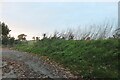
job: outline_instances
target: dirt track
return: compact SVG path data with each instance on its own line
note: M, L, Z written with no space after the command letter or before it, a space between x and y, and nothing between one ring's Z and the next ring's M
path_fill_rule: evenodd
M42 59L43 58L36 55L30 53L22 52L6 49L2 49L2 74L3 72L2 77L5 78L75 78L75 76L74 76L67 70L55 64L53 64L49 62L46 59L46 61Z

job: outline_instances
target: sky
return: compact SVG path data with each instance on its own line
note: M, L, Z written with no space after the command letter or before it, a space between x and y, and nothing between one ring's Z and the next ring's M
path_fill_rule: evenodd
M102 24L108 21L111 22L115 23L117 22L118 14L118 3L116 2L2 2L2 4L0 4L0 15L1 22L5 22L9 27L12 31L10 33L12 37L13 35L16 39L18 37L16 36L22 33L23 33L27 35L27 39L32 39L33 36L40 36L44 33L46 33L50 34L54 32L56 30L60 31L69 28L78 28L78 26L90 25L95 24Z

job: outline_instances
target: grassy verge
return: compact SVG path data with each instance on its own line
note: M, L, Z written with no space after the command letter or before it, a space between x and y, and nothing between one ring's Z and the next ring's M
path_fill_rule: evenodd
M82 40L62 40L52 39L54 40L48 39L44 39L46 40L39 41L35 43L31 44L26 43L17 45L16 46L15 48L18 50L20 50L33 53L39 54L45 56L47 56L57 62L58 62L71 70L71 72L75 74L75 75L82 76L85 78L117 78L118 76L118 54L120 54L120 52L118 48L119 47L118 43L119 43L117 39L98 40L92 40L88 41Z

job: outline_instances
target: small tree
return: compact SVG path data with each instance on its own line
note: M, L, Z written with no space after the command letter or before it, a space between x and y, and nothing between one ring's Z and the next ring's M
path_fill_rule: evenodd
M35 40L35 37L32 37L33 40Z
M47 38L46 35L46 33L43 34L43 39Z
M11 30L10 31L7 25L4 24L6 23L2 23L0 26L2 27L2 36L7 36Z
M19 36L18 34L18 40L23 41L27 40L26 39L26 36L28 36L24 34L20 34Z
M11 31L8 27L4 22L2 24L0 21L0 34L1 32L0 39L2 40L2 44L5 45L7 45L9 40L9 39L8 35L10 31Z
M36 37L36 41L40 40L40 37Z

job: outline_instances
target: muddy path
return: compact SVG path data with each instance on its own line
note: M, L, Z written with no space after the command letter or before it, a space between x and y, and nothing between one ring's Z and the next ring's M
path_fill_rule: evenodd
M56 64L53 64L47 61L48 60L43 60L42 57L39 56L34 54L23 52L16 51L14 50L6 49L2 49L2 78L77 78L67 70L60 66Z

